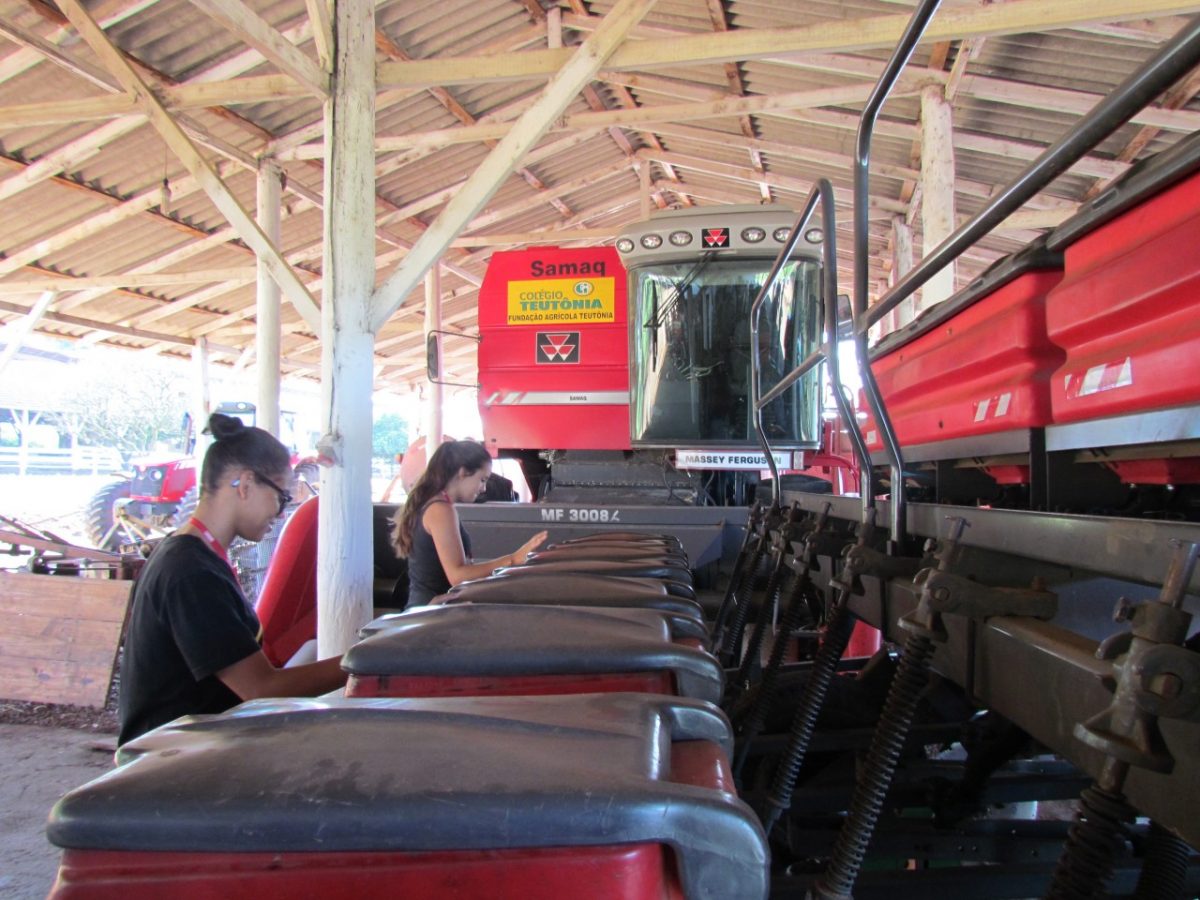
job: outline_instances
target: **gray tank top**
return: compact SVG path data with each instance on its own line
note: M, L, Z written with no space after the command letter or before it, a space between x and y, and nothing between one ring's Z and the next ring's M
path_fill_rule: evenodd
M423 517L430 504L447 501L440 496L432 499L424 505L414 524L412 547L408 557L409 589L407 608L428 604L433 597L446 593L451 586L439 559L433 538L423 525ZM471 541L465 528L460 521L460 533L464 550L468 559L472 556Z

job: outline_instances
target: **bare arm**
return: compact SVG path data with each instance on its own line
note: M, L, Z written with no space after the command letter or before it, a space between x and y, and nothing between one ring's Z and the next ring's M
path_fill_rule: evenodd
M217 672L216 676L228 687L243 700L267 697L287 697L314 696L332 691L344 685L348 676L341 668L341 656L328 658L315 663L287 668L275 668L261 650Z
M497 568L519 564L525 560L526 556L546 539L548 533L543 531L536 535L511 554L484 561L475 561L467 558L462 542L457 515L449 503L440 502L429 504L423 515L422 523L433 539L441 565L451 585L456 585L464 581L485 577Z

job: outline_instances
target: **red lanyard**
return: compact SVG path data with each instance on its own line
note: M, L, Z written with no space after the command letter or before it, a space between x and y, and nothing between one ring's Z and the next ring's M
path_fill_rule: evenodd
M229 558L225 548L215 537L209 528L194 515L188 523L197 530L198 535L209 549L218 556L228 565L236 580L237 574Z

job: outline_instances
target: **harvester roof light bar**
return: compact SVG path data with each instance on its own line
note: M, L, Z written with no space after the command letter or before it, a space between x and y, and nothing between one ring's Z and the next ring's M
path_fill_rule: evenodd
M616 241L616 247L619 252L624 253L629 253L633 251L636 245L632 239L628 238L621 238Z
M807 230L804 235L806 241L813 244L817 244L823 242L823 232L821 228L818 227L814 227Z
M648 233L641 237L640 242L643 248L651 250L659 248L663 242L662 236L654 233Z
M774 240L781 243L785 242L789 239L792 230L790 226L785 226L774 229L773 236Z
M741 230L741 239L748 243L758 243L764 240L766 236L765 230L759 227L749 227Z
M686 230L679 230L671 232L669 236L669 240L672 245L681 247L689 245L693 241L693 236L691 232Z

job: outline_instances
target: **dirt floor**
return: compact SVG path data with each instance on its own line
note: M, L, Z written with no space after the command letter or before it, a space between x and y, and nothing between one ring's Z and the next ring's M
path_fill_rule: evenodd
M60 854L46 839L44 829L50 809L63 794L111 769L116 736L98 733L92 729L0 724L0 895L8 900L42 900L53 884Z

